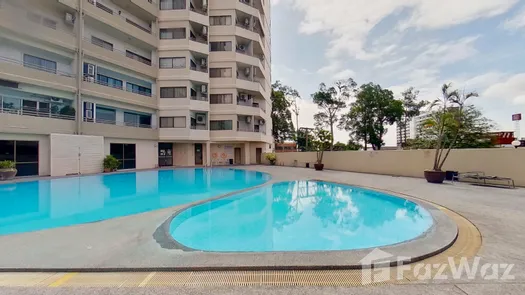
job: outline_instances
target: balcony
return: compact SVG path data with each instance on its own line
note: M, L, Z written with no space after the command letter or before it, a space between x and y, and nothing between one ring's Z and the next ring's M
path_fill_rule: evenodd
M119 66L123 68L128 69L155 79L157 78L158 72L157 65L146 59L138 59L129 53L112 48L112 49L104 47L96 41L89 38L84 38L84 49L87 55Z
M207 68L197 67L191 66L190 69L189 78L190 80L199 82L207 84L209 83L209 77L208 70Z
M141 125L127 122L115 121L109 121L101 120L97 118L95 122L93 119L84 118L82 125L83 134L110 137L133 139L137 139L158 140L158 130L151 127L151 125Z
M158 0L111 0L119 6L124 8L131 13L138 16L142 18L154 20L158 16L159 12L159 5Z
M240 75L237 77L236 84L236 88L240 89L244 89L249 91L258 93L262 96L266 98L270 96L267 95L269 95L266 91L264 85L263 87L263 82L259 81L254 78L242 77L244 76Z
M9 2L3 2L4 4L0 5L0 28L7 30L14 33L21 34L37 39L42 42L59 46L70 51L74 51L76 48L76 36L72 27L64 26L51 23L45 23L43 24L29 21L27 17L27 11L21 9L10 5Z
M239 141L260 142L268 142L268 138L265 134L261 132L257 132L253 129L240 128L237 130L211 130L210 135L212 141Z
M205 12L201 9L195 8L187 8L185 9L172 9L160 10L159 14L159 18L165 21L184 21L186 20L200 24L200 25L209 26L209 17L207 16L207 12Z
M129 19L122 16L100 3L93 0L83 0L86 1L86 5L84 5L84 9L87 15L106 24L107 25L118 30L147 44L151 48L155 48L157 45L157 36L149 27L145 27Z
M11 81L36 85L60 90L70 92L76 92L76 84L75 75L69 73L54 69L41 67L41 66L23 62L23 61L6 57L0 56L0 79L3 79Z
M83 79L82 86L82 92L88 95L105 98L108 99L125 103L129 103L155 109L157 108L157 99L151 93L147 93L130 89L125 89L121 86L109 84L95 79L86 75Z
M250 103L252 104L237 102L237 104L210 104L210 110L213 115L229 115L233 114L242 115L255 116L265 118L267 117L266 111L262 107L259 103Z
M198 129L197 126L190 126L190 128L159 128L159 140L162 141L182 140L201 141L206 141L210 140L210 133L206 125L203 129Z

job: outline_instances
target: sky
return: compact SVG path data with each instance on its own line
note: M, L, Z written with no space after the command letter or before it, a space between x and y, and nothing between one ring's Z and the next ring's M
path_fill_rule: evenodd
M411 86L420 91L419 99L432 101L440 95L441 84L448 83L461 90L478 92L480 96L470 102L478 107L486 117L494 121L497 131L515 131L515 125L511 118L514 113L525 113L525 0L306 0L271 0L272 38L272 81L278 80L298 90L301 95L299 121L300 127L314 127L313 115L319 111L310 98L321 82L331 85L338 79L353 78L359 85L372 82L391 89L398 98L402 91ZM387 146L396 146L395 125L390 127L384 139ZM346 142L349 138L347 131L337 130L334 135L336 141ZM525 138L525 122L521 121L520 135Z

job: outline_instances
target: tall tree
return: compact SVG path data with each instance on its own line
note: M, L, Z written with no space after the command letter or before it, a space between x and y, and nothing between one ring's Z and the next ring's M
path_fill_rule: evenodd
M325 83L320 84L319 89L316 93L312 94L313 101L321 111L314 115L315 125L318 128L329 128L331 137L330 150L333 150L334 142L333 143L334 131L334 126L340 119L339 113L348 106L347 104L352 94L354 93L357 86L356 82L351 78L348 79L336 81L334 86L328 88Z
M398 123L397 121L399 132L398 136L401 140L401 144L404 145L408 139L407 128L414 117L421 115L421 109L429 103L426 101L416 101L420 91L414 89L413 86L402 92L403 115Z
M299 97L298 92L290 87L282 84L279 80L272 85L271 101L272 99L272 110L271 114L272 122L272 132L275 142L279 143L284 141L293 139L295 135L294 127L292 121L292 115L290 108L292 105L293 99Z
M361 86L358 92L356 101L350 105L350 111L341 118L339 126L350 132L353 137L364 142L364 149L367 150L367 146L370 142L374 150L380 150L384 143L383 138L387 131L386 125L391 125L400 120L403 114L403 105L401 101L395 100L392 91L383 88L377 84L369 83Z

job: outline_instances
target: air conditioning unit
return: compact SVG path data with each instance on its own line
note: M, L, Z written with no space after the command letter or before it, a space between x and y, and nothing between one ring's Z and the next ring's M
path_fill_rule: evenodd
M75 20L75 16L73 14L66 12L65 15L65 23L72 25L74 25Z
M207 10L208 4L208 0L203 0L202 2L202 6L203 10Z
M208 34L208 30L207 26L203 26L202 30L202 34L203 36L207 36Z
M201 92L202 94L206 94L207 92L207 85L202 85L201 88Z
M95 65L89 64L88 63L87 70L87 75L90 76L94 76L95 74Z
M247 101L249 99L249 95L247 94L241 94L243 93L239 94L239 100L243 101Z
M93 111L91 110L86 110L85 113L85 118L88 119L93 119Z
M95 82L95 78L92 76L87 76L89 77L85 77L85 80L88 82L93 83Z
M259 125L264 125L265 124L265 120L261 119L258 121Z
M94 106L93 103L89 102L84 102L85 118L89 119L93 119L93 110Z
M244 72L245 76L250 76L251 71L250 68L246 68Z
M207 65L207 59L203 58L201 60L201 67L206 67Z
M243 44L239 44L238 47L239 50L244 52L245 50L246 52L246 46Z
M205 125L206 123L206 116L203 114L197 114L196 117L197 124L201 125Z
M244 21L244 25L248 27L250 24L250 19L248 18L247 17Z
M246 118L246 123L250 124L252 119L252 117L248 116Z

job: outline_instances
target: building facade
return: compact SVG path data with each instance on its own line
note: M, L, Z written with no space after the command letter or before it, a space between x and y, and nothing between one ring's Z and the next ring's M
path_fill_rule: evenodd
M273 148L271 132L270 0L0 0L0 160L16 160L19 175L58 175L101 172L101 159L110 153L121 160L121 169L147 169L162 166L253 164L260 163L262 154Z
M413 118L406 126L402 126L398 125L396 128L397 145L400 149L408 139L415 139L421 135L422 126L427 120L431 118L432 114L429 112L425 112L420 115Z

